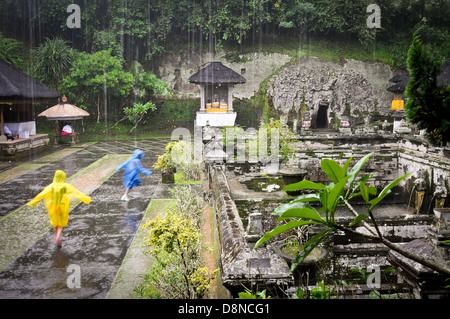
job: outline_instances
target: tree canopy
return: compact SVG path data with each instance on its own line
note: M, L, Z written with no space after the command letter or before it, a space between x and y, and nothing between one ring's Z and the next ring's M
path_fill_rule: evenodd
M91 53L98 49L99 37L104 41L108 39L120 44L123 57L128 63L134 60L149 61L163 53L175 49L180 44L193 47L203 45L203 41L209 41L207 45L214 47L221 43L235 44L239 45L247 42L254 43L262 40L262 35L274 35L291 34L297 36L306 33L313 35L357 40L363 44L374 37L395 43L405 38L405 34L410 35L416 24L425 16L434 30L447 30L450 23L450 3L446 0L424 1L420 0L404 1L378 0L377 4L381 9L382 24L380 29L371 30L366 27L367 6L373 2L366 0L349 1L345 0L201 0L113 0L109 1L99 0L82 1L78 0L3 0L0 4L0 31L9 36L36 46L44 42L46 37L60 37L73 43L74 48ZM67 7L73 3L79 5L81 13L81 29L70 29L67 25Z

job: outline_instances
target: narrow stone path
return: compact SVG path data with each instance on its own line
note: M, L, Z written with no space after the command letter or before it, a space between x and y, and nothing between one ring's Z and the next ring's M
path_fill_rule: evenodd
M4 267L0 267L0 298L42 299L61 298L105 298L133 238L160 179L160 173L152 168L158 155L163 153L169 139L152 139L139 141L113 141L96 143L71 154L1 183L0 187L8 186L8 191L20 198L13 207L2 206L5 212L0 219L0 233L9 234L8 238L0 238L0 246L5 247L0 254L7 255L14 250L18 256L11 261L2 258ZM73 203L68 227L64 229L62 238L63 246L59 248L53 244L53 231L50 226L42 203L34 210L21 206L36 195L42 188L50 183L56 169L62 169L68 173L69 182L92 197L91 205ZM137 148L143 149L146 155L142 160L143 167L154 171L150 177L142 176L143 185L130 192L131 201L126 202L119 200L124 191L122 184L123 172L114 172L117 165L131 156L132 151ZM27 238L34 236L38 239L26 247ZM34 227L38 222L43 223L38 227ZM7 241L15 236L16 241ZM20 218L12 218L21 213ZM33 161L39 164L39 158ZM35 211L41 211L40 216ZM30 219L25 218L30 213Z

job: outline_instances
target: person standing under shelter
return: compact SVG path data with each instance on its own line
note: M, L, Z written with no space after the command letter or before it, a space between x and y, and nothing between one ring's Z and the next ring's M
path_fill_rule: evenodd
M68 124L67 124L63 126L61 133L62 136L70 135L74 132L73 131L72 127Z
M71 198L76 198L89 205L92 198L84 194L71 185L65 182L66 178L65 171L57 170L54 176L53 183L44 188L34 199L27 203L28 206L35 207L43 198L49 215L51 224L54 228L55 234L54 241L60 248L62 244L60 239L63 228L67 226L69 219L69 205Z
M140 178L139 173L146 174L144 175L150 176L153 172L144 168L141 163L141 159L146 155L141 149L136 149L133 153L132 157L128 160L115 169L119 171L125 168L123 180L123 184L125 188L125 193L120 200L128 201L129 199L128 195L131 189L137 186L141 185L142 182Z

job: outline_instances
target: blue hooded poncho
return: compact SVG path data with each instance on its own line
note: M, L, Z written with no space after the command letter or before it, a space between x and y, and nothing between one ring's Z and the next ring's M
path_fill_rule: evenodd
M133 153L132 158L120 165L116 170L118 171L125 168L123 180L123 184L126 189L130 189L141 184L141 180L138 173L142 173L148 176L152 174L152 172L144 168L141 163L140 159L144 157L144 152L137 148Z

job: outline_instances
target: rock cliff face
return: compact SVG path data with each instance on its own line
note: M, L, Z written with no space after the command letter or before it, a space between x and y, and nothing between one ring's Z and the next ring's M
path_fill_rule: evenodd
M269 54L257 53L242 55L242 62L229 62L223 57L215 57L207 52L200 52L185 51L179 54L166 55L159 68L158 72L162 79L170 84L175 96L181 98L188 97L199 98L199 90L197 85L189 84L187 80L193 74L213 60L220 60L228 67L241 74L246 78L246 83L234 86L233 97L239 99L250 99L259 89L260 85L265 79L270 78L267 94L271 99L276 110L281 114L289 114L291 121L295 118L302 120L303 113L309 112L314 129L319 112L324 119L320 121L326 122L325 127L332 127L332 122L338 120L348 120L352 126L370 122L370 116L376 115L387 116L390 110L393 94L385 90L392 84L388 80L394 75L387 64L366 62L348 59L341 64L324 61L315 57L303 57L296 63L292 65L290 56L276 53ZM281 67L282 69L278 74L273 76Z
M251 98L257 92L262 81L269 77L278 69L290 61L291 57L284 54L273 53L269 54L259 53L252 53L241 55L242 62L229 62L222 55L215 56L207 52L200 52L184 51L178 54L166 54L158 69L158 73L162 80L166 81L170 86L175 96L181 98L190 97L199 98L199 89L197 85L188 83L189 77L207 65L212 61L220 61L226 66L243 75L246 79L246 83L234 86L233 95L235 99Z
M331 127L333 120L341 120L345 117L353 125L367 122L368 117L372 115L387 115L390 109L390 104L394 96L385 90L390 85L389 80L392 76L392 72L387 65L349 60L342 65L324 61L314 57L305 57L300 59L298 63L287 67L269 82L267 94L271 97L274 107L279 113L294 115L301 120L304 113L309 111L313 127L320 122L318 117L326 115L327 127Z

